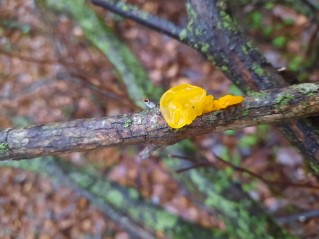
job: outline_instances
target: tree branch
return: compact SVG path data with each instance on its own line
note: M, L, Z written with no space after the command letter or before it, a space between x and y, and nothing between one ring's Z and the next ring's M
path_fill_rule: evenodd
M114 0L92 0L91 2L96 5L127 18L135 21L140 24L160 32L175 39L179 40L179 35L182 29L171 22L140 10L136 7L126 3L124 1Z
M319 84L306 83L285 88L259 92L245 98L244 102L240 105L232 107L223 111L216 111L197 118L192 124L177 131L168 127L161 114L158 108L137 113L121 115L103 118L84 119L61 123L53 123L45 125L38 125L26 128L8 129L0 131L0 160L32 158L41 155L56 154L66 152L81 151L103 147L107 147L137 144L151 144L160 146L164 146L175 143L183 139L206 133L235 129L254 125L274 123L296 118L319 115Z

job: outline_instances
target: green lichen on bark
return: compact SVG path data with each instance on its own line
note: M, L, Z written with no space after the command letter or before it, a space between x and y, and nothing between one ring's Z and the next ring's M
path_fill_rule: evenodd
M207 54L210 46L208 45L210 44L205 43L201 46L201 50L202 52Z
M255 63L253 63L251 67L254 72L260 77L266 76L265 75L265 71L259 64Z
M264 92L257 92L254 91L250 92L249 93L247 96L253 97L256 98L261 98L266 97L264 96L268 93Z
M9 146L7 142L0 142L0 154L3 153L7 152L9 150Z
M221 68L222 71L224 72L228 72L229 71L229 67L225 65L224 64Z
M248 41L246 42L240 46L241 49L244 54L245 55L251 54L250 53L251 51L255 51L256 50L254 46L253 47L253 43L249 40L246 40Z
M184 29L180 32L179 37L179 39L182 41L187 38L187 31L188 30Z
M182 30L181 35L180 33L179 37L182 42L188 37L186 36L190 36L187 41L187 45L188 45L194 49L195 49L202 53L207 59L213 63L215 63L215 59L213 55L211 54L210 53L210 44L202 40L202 38L206 33L206 29L197 24L195 24L197 21L198 17L196 12L192 7L192 5L188 2L186 3L186 7L188 18L188 23L186 29Z
M247 55L248 53L248 49L246 45L241 45L241 48L244 54Z
M110 190L104 195L106 196L104 196L106 200L111 201L113 202L114 206L120 208L124 205L125 202L123 194L118 191L119 190L113 189L111 190Z
M276 105L277 103L278 107L290 105L288 104L296 97L288 92L284 92L280 94L279 94L276 99Z
M186 9L188 17L188 21L187 28L189 32L194 32L195 34L194 24L196 22L197 16L196 12L194 10L189 2L187 0L186 5Z
M125 12L129 12L127 13L139 11L139 8L135 6L129 5L125 2L123 1L116 1L115 3L118 8ZM140 16L145 20L147 20L148 16L148 15L146 12Z
M249 110L245 110L242 112L242 116L246 117L247 116L249 115Z
M301 93L309 96L315 95L319 90L319 86L314 84L308 83L310 84L307 83L303 84L297 85L292 87L295 88Z
M225 11L221 10L219 14L220 14L221 18L220 16L221 21L217 23L217 27L220 29L223 29L229 31L237 32L238 30L236 23L235 23L230 15Z
M314 162L310 160L308 162L307 160L309 167L310 165L310 169L314 171L318 176L319 174L319 168L317 162Z
M131 126L133 122L131 119L127 119L124 124L124 128L127 128Z

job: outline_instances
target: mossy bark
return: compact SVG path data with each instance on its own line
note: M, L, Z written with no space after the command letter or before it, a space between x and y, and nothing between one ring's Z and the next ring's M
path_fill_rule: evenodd
M100 147L109 147L119 145L138 144L143 143L164 146L175 143L186 138L215 131L220 131L245 127L254 125L280 122L307 116L318 115L319 111L319 84L313 84L308 83L293 86L281 89L270 90L259 94L259 98L251 97L246 97L243 103L222 111L216 111L197 118L192 124L177 131L168 127L159 110L157 107L151 110L143 111L139 113L120 115L112 117L87 119L76 120L63 123L53 123L45 125L39 125L25 128L9 129L0 131L0 145L6 145L5 150L0 151L0 160L9 159L17 159L34 157L42 155L93 149Z

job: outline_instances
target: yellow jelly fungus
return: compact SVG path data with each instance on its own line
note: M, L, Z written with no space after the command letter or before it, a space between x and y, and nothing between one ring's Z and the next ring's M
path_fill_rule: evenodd
M228 95L224 96L215 101L212 95L206 95L206 91L200 87L189 84L183 84L178 86L177 86L170 89L163 94L160 100L160 110L163 115L165 120L170 127L177 129L190 124L196 117L206 113L211 112L217 110L224 109L232 105L241 103L243 100L243 96L236 96Z

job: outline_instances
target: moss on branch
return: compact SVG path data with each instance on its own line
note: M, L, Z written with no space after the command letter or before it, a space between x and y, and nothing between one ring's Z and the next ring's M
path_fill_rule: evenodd
M143 111L139 113L120 115L112 117L87 119L76 120L68 122L34 126L26 128L13 129L0 131L0 145L4 148L0 152L0 160L28 158L35 157L41 155L53 154L65 152L80 151L92 149L100 147L111 147L117 145L140 144L151 144L163 146L172 144L186 138L215 131L221 131L229 129L235 129L254 125L272 123L315 115L319 115L319 84L306 83L285 88L261 92L259 94L251 96L246 96L243 103L222 111L216 111L199 117L190 125L176 131L168 127L158 108ZM301 134L299 140L303 140Z

